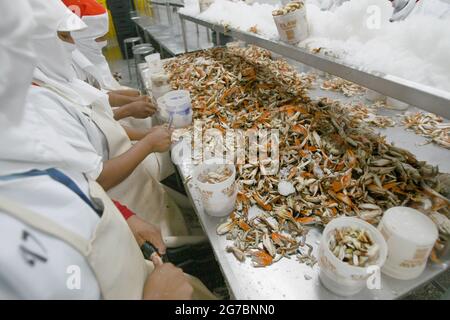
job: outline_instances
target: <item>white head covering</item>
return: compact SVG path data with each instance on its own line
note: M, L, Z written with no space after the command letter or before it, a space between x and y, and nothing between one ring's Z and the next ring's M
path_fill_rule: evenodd
M100 42L94 40L107 34L109 29L109 24L108 13L103 14L95 15L87 15L82 17L83 22L87 24L88 28L81 31L73 32L72 35L79 51L95 66L96 70L92 71L92 69L85 69L85 71L95 77L102 87L102 89L109 90L117 90L121 88L121 86L114 78L105 57L102 52L102 48L106 45L106 41ZM73 56L74 61L78 64L80 64L79 55L77 56Z
M33 10L33 16L38 26L33 35L32 41L33 47L38 57L38 64L34 74L34 80L39 84L50 88L74 103L80 105L88 105L99 99L104 99L105 94L82 81L76 78L76 74L71 66L71 54L64 46L64 42L58 38L57 31L74 31L86 28L85 24L79 17L74 14L63 4L61 0L28 0Z
M37 29L33 19L33 15L27 1L0 1L0 11L4 15L0 22L0 58L2 62L0 68L0 175L4 175L34 169L42 169L53 167L72 169L81 172L88 172L94 169L96 164L80 159L78 152L59 138L43 119L33 104L24 102L32 80L32 73L36 63L30 43L33 34Z
M0 111L2 120L8 120L16 123L20 121L22 115L24 102L27 90L30 86L31 77L36 61L30 45L30 33L35 26L33 19L22 19L19 17L31 15L31 10L27 3L16 3L12 1L1 1L0 6L0 10L3 14L0 20L0 102ZM0 135L0 140L4 140L4 136ZM5 128L2 126L0 130Z

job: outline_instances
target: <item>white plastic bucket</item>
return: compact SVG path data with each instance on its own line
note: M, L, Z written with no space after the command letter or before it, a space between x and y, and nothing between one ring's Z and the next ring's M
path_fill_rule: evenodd
M385 238L389 249L389 253L385 264L382 269L383 273L397 279L407 280L416 278L422 273L426 266L427 261L431 251L438 237L438 231L436 226L432 220L420 212L412 208L406 207L394 207L387 210L384 214L378 228Z
M150 77L151 82L152 94L155 100L158 101L158 99L166 94L172 90L172 88L169 81L169 76L163 71L160 72L151 74Z
M191 100L189 91L183 90L177 90L175 91L170 91L164 95L164 101L168 115L173 118L172 124L174 128L183 128L191 125L193 116L192 109Z
M234 210L237 193L237 185L235 179L236 173L234 164L226 163L221 159L210 159L200 164L194 169L193 176L193 180L198 189L205 212L210 215L216 217L222 217L227 216ZM220 166L228 166L231 170L231 176L221 183L204 183L198 180L199 175L203 172L217 169Z
M157 73L163 71L163 68L161 58L159 53L154 53L156 54L151 54L146 56L145 59L147 63L149 70L150 74Z
M381 233L374 227L361 219L349 217L341 217L333 220L328 224L323 232L319 248L319 262L320 270L319 277L323 285L335 294L343 296L350 296L355 294L362 290L367 285L367 278L371 275L373 266L382 267L386 259L387 253L387 245ZM379 245L379 256L376 262L372 265L368 267L359 267L350 265L340 260L333 254L329 248L329 244L332 233L335 229L339 229L344 227L355 227L367 231L373 241Z
M296 10L288 13L284 15L273 16L276 26L278 30L281 40L290 44L296 44L306 39L309 35L309 29L307 19L306 7L304 6Z

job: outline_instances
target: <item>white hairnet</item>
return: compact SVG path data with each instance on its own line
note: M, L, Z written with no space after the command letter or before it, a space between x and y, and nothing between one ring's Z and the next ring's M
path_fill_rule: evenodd
M2 119L8 119L8 121L19 121L22 113L25 97L28 89L31 84L32 76L36 61L31 46L31 34L35 26L33 19L30 19L31 13L31 9L27 3L22 1L17 2L13 1L0 1L0 12L2 12L2 17L0 20L0 91L0 111Z

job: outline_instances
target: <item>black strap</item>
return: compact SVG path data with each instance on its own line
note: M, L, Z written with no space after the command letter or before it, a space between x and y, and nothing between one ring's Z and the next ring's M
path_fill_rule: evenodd
M44 170L36 170L36 169L21 173L17 173L4 176L0 176L0 180L12 180L25 177L43 176L48 175L54 180L66 186L76 194L88 205L100 216L102 215L102 210L97 209L94 205L92 201L88 198L76 184L73 180L59 170L52 168Z

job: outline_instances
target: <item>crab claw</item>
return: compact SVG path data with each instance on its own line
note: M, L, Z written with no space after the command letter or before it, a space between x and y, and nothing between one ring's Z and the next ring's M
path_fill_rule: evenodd
M257 267L265 267L273 263L273 259L269 254L264 251L257 251L252 253L252 261L254 266Z

